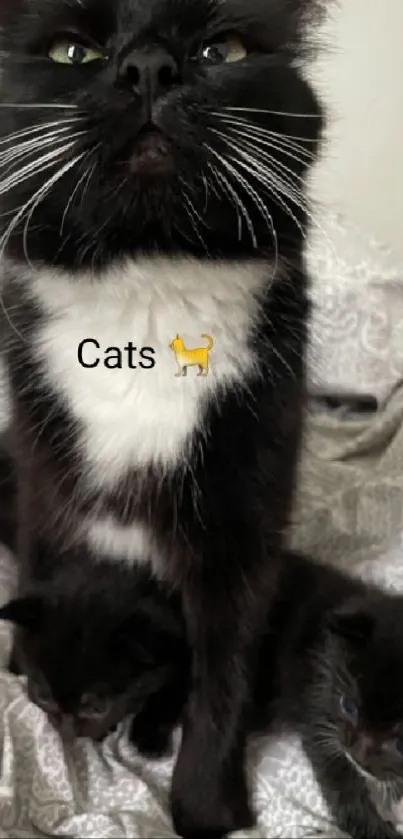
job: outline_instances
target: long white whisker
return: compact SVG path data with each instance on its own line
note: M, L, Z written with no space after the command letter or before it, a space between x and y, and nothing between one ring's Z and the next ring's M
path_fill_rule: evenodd
M301 208L311 223L321 231L335 253L334 246L327 234L310 210L306 197L300 186L296 181L301 181L301 177L275 158L270 155L258 145L256 137L242 138L242 147L232 144L229 137L224 133L219 134L218 129L211 128L240 156L241 160L231 159L245 170L246 163L253 168L246 169L254 177L261 180L266 189L270 191L278 204L292 219L300 231L302 236L306 239L306 234L300 222L291 208L290 204L286 203L282 196L289 199L295 206ZM216 116L222 118L220 114L214 112ZM262 160L266 165L262 166ZM270 168L266 164L270 164Z
M1 238L0 243L0 261L2 259L10 237L27 210L31 210L30 217L34 210L50 190L86 153L82 152L65 164L38 190L34 194L18 212ZM16 328L9 316L0 294L0 302L6 317L11 327L21 340L25 343L25 338ZM26 243L24 238L24 251L27 258ZM74 147L74 141L70 146ZM64 149L59 152L62 153Z
M181 178L182 186L182 195L185 201L187 209L187 215L190 221L192 227L195 232L197 237L201 243L206 253L208 253L208 249L204 240L199 230L198 221L200 226L203 222L185 188L186 186L185 182Z
M244 204L236 191L232 186L226 177L226 176L210 163L208 165L218 183L224 191L232 197L237 214L238 220L238 240L241 241L242 235L242 217L244 218L252 240L253 247L257 249L257 240L253 225L248 212Z
M312 114L291 112L281 111L277 110L263 109L244 107L230 107L226 106L228 107L223 107L223 111L224 110L232 112L242 112L261 113L285 117L290 117L300 119L321 119L320 115L316 114Z
M90 169L90 166L88 166L82 175L78 180L75 187L70 196L67 202L62 218L60 229L60 237L63 237L63 232L64 226L68 212L74 201L74 199L77 194L79 189L83 182L85 178L88 178L88 173ZM93 151L91 150L88 152L86 152L85 156L89 157Z
M60 237L62 237L64 225L68 210L73 201L75 194L78 194L80 186L82 186L82 193L80 203L81 207L86 192L97 165L96 159L91 167L90 164L86 169L83 176L79 180L65 209L62 220L60 231ZM91 155L95 153L102 143L97 143L94 147L90 149L86 156L90 157ZM60 250L62 249L65 242L63 239ZM84 163L85 158L84 156L83 161Z
M78 137L82 136L86 132L78 132L68 137L69 143L61 148L57 148L37 158L15 173L15 172L3 181L0 180L0 195L3 195L13 189L21 183L34 175L38 173L38 167L42 164L47 164L54 160L60 153L69 149L74 143Z
M305 166L311 161L315 161L315 156L311 153L302 148L299 144L290 142L289 140L284 139L281 135L277 135L273 132L261 132L245 125L224 120L223 128L241 137L245 136L260 146L275 149L282 152L283 154L296 160ZM211 127L210 130L218 130Z
M21 157L26 157L38 151L42 151L44 147L54 144L55 140L59 139L61 134L71 131L71 126L65 126L64 128L57 129L30 140L26 141L15 146L6 152L0 153L0 170L8 166L9 163L17 163Z
M239 136L243 143L243 146L256 153L257 152L260 160L262 159L271 164L275 163L279 168L284 170L287 174L291 172L287 167L270 154L263 148L251 140L247 135L242 134L237 136L232 136L232 139L236 142ZM229 136L223 132L213 128L209 129L226 141L231 138L231 135ZM299 175L292 173L296 179L302 182L303 178ZM275 150L275 146L271 144L266 143L266 148L271 148ZM290 157L296 159L292 153L288 153Z
M8 103L0 102L0 108L6 108L29 109L71 109L78 110L78 105L69 104L53 103L55 104L47 103Z
M339 263L339 256L334 244L327 233L311 210L305 196L298 187L294 187L290 181L289 176L284 181L284 174L274 171L271 173L272 181L272 188L274 191L277 187L277 199L280 200L279 190L283 196L288 198L294 205L302 210L313 226L314 226L320 231L334 255L335 261ZM289 207L289 214L294 217ZM293 174L289 170L289 175Z
M62 166L61 174L56 173L55 179L50 178L41 189L34 194L38 197L33 203L27 214L23 234L23 247L25 256L28 264L31 264L29 259L27 243L29 227L33 214L38 206L46 195L47 195L54 184L64 174L68 171L81 159L85 156L86 152L83 152L72 160L75 162L68 161L67 168Z
M81 207L86 193L89 187L90 182L95 171L97 165L97 161L95 159L93 166L89 168L88 177L83 187L80 203ZM101 145L101 143L97 143L92 150L92 153L95 154L95 153Z
M271 174L266 167L262 167L256 159L243 150L237 145L233 143L223 134L226 145L236 153L240 157L236 158L230 155L230 159L240 167L262 183L268 191L273 193L273 184ZM302 236L306 236L301 224L289 208L284 207L293 220L300 231Z
M247 151L246 153L250 152L250 158L255 160L259 167L262 160L269 165L267 172L271 177L281 175L284 194L288 194L288 197L295 199L295 203L309 215L309 210L307 202L300 186L302 181L301 177L297 175L288 167L283 164L274 157L246 140L244 140L244 146ZM287 192L284 191L284 184L287 188ZM255 156L257 151L259 157Z
M208 204L209 195L209 191L208 186L209 186L209 182L203 172L201 176L204 188L205 200L203 212L206 212Z
M296 176L291 170L275 158L258 148L259 158L238 147L231 144L225 134L220 134L226 143L254 168L253 176L263 178L263 183L269 188L278 203L292 219L300 231L303 237L307 238L302 226L289 205L285 203L282 196L289 199L295 206L302 210L313 224L318 227L334 251L334 247L326 233L310 211L303 192L294 183ZM271 168L261 166L262 159L271 164ZM245 166L240 160L238 165ZM244 144L248 149L248 144L244 140Z
M232 134L234 134L247 142L251 146L260 154L263 152L267 154L266 150L269 149L273 151L279 152L286 157L307 167L309 162L291 148L284 145L280 142L274 141L262 141L251 134L232 130ZM293 173L298 180L303 181L304 175Z
M68 117L51 122L37 123L30 127L11 133L0 140L0 147L20 138L28 136L28 137L41 131L50 129L54 127L59 127L83 120L83 117L73 116L75 117Z
M238 241L240 242L242 238L243 226L243 219L235 191L224 176L222 176L217 167L208 162L208 166L212 174L212 176L217 183L217 187L213 181L213 190L220 201L222 192L225 196L229 198L229 202L234 208L237 214L238 228Z
M85 153L86 152L82 152L62 167L38 190L30 198L16 214L0 240L0 261L3 256L6 245L12 233L24 215L26 211L30 209L35 202L38 196L43 197L44 191L53 186ZM74 147L74 140L59 149L53 155L52 160L45 164L41 171L53 164L53 160L67 151Z
M315 155L299 143L294 141L301 141L304 143L311 143L316 142L300 135L290 134L270 130L247 119L240 117L227 116L219 112L211 112L213 116L219 118L221 122L230 125L244 128L263 138L273 139L276 143L280 142L288 147L293 147L298 152L305 155L310 159L315 159Z
M238 181L260 212L272 234L275 248L276 258L274 272L276 272L278 260L278 248L277 237L272 218L264 203L254 188L229 161L229 160L218 153L217 151L207 144L205 146L210 153L214 155L234 178ZM233 157L232 159L236 164L237 162Z

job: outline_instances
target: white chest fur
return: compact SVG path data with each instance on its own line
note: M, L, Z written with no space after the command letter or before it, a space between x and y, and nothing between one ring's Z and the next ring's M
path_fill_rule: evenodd
M173 465L184 456L193 432L202 424L204 407L220 388L241 382L254 365L253 353L246 343L259 306L259 294L270 278L270 265L259 263L245 265L159 259L128 263L98 278L87 275L71 277L65 273L43 272L27 279L27 284L47 316L39 332L35 350L50 384L62 397L81 428L81 447L91 482L99 486L112 486L127 468L155 462L167 466ZM208 333L215 340L210 355L210 369L207 376L197 376L196 368L190 368L186 377L175 377L178 367L170 344L178 333L189 348L207 345L200 333ZM102 361L108 347L124 348L129 340L137 348L148 346L154 349L155 366L148 369L130 369L126 363L119 369L107 369ZM85 339L95 339L101 347L95 352L95 345L87 345L86 355L89 362L100 359L98 366L86 369L78 361L78 345Z

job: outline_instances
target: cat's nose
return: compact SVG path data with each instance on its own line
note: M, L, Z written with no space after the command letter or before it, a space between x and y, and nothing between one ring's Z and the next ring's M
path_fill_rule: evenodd
M119 86L123 86L132 90L151 103L155 101L181 82L179 68L173 56L164 49L160 48L152 51L133 51L124 59L120 67L117 82Z

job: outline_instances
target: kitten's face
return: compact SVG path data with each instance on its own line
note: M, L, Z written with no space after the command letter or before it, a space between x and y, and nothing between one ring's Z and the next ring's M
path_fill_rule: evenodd
M301 12L312 0L193 0L2 0L0 11L1 179L2 229L9 251L25 258L57 261L69 266L104 264L117 256L150 250L203 254L252 253L257 245L274 250L274 225L280 238L292 229L296 235L302 211L301 177L312 160L321 126L319 107L307 84L291 64L291 45L297 38Z
M378 596L372 603L364 602L353 604L336 616L327 648L329 667L327 671L331 721L342 748L350 760L363 772L379 781L403 784L403 599Z
M10 620L15 624L13 662L27 678L27 690L30 699L46 713L63 738L86 737L97 740L101 739L127 715L139 713L148 698L174 677L176 668L184 666L183 647L176 637L172 639L167 628L152 626L148 619L138 615L121 622L117 619L114 626L109 620L91 622L90 614L71 609L64 613L59 604L35 597L12 601L0 610L0 619Z

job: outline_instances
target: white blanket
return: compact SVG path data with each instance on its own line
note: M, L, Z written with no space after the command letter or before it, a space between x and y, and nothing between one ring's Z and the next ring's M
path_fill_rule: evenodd
M331 217L319 217L321 228L312 232L308 252L316 306L310 360L312 406L303 461L293 541L299 547L316 550L320 555L391 587L403 590L403 291L403 271L386 252ZM11 839L22 837L167 837L174 836L167 806L172 760L144 761L127 746L124 726L101 745L81 741L65 749L43 713L26 699L23 681L0 670L0 837ZM330 821L317 786L296 739L274 739L251 746L250 767L259 826L248 836L265 837L334 837L339 834ZM376 414L364 415L355 401L334 408L322 399L330 394L346 398L373 394L379 406ZM13 589L14 573L12 558L0 552L0 602L5 601ZM9 637L6 626L0 624L0 665L6 661Z

